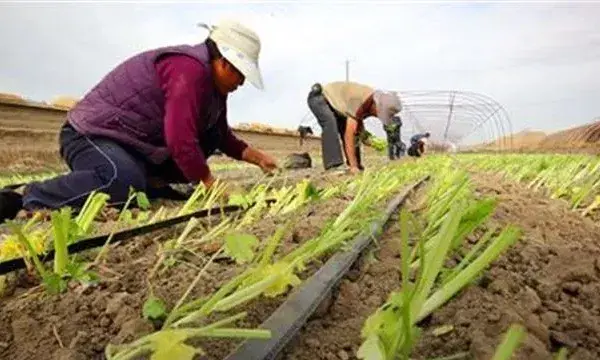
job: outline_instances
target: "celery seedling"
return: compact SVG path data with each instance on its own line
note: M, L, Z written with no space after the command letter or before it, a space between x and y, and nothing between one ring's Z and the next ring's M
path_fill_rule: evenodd
M504 336L503 340L497 348L492 359L493 360L507 360L511 359L514 352L519 345L523 340L526 335L525 332L525 328L521 325L513 324L509 329Z

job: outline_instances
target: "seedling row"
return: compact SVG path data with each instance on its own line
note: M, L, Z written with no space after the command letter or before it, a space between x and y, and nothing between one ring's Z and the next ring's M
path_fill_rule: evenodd
M284 297L287 291L318 266L318 261L338 250L376 214L378 206L404 183L426 172L415 165L411 173L392 169L368 174L354 180L341 180L335 185L318 190L310 181L303 181L292 186L269 190L266 184L258 185L247 193L229 199L229 203L244 204L256 203L241 214L201 220L193 219L175 233L166 232L152 240L146 239L143 257L132 260L143 265L145 294L136 293L134 297L144 301L133 307L142 313L136 315L155 325L150 335L133 336L129 339L102 349L108 358L127 359L149 352L160 355L163 336L180 336L179 351L190 354L204 351L202 346L191 347L185 344L186 339L221 337L231 338L268 336L264 330L245 328L236 324L245 316L244 305L257 299ZM107 201L101 194L93 194L82 212L75 216L67 209L53 212L49 223L35 216L24 224L16 222L11 224L11 232L2 244L4 249L15 248L13 253L3 250L4 254L24 257L31 260L28 270L29 281L42 285L25 290L18 277L5 279L10 292L30 291L27 297L6 304L5 309L11 314L11 305L20 304L20 300L46 307L78 292L90 293L91 297L110 279L121 283L128 264L116 264L125 251L142 251L137 243L119 250L108 247L77 257L61 252L59 247L85 237L99 225L93 221ZM143 224L218 204L222 189L218 187L206 193L201 187L185 205L178 209L141 210L135 213L127 208L121 211L116 225L126 221L129 225ZM215 268L228 268L228 278L219 278L212 291L206 287L207 279ZM57 255L52 266L35 261L36 257L30 255L42 253L52 247ZM297 244L293 230L311 221L310 237ZM176 283L176 290L167 295L159 288L173 286L173 274L186 272L187 284ZM132 192L130 200L144 209L145 201L143 194ZM311 214L307 207L317 208L327 217ZM110 328L116 319L99 320ZM97 347L84 350L85 354L98 354ZM19 345L12 341L8 348L18 352ZM272 205L266 205L266 198L278 199ZM262 233L266 221L272 231ZM317 220L298 217L302 213ZM152 247L153 256L147 256ZM359 214L362 221L355 220ZM337 214L330 212L338 208Z
M4 292L0 337L2 356L20 359L67 353L85 358L138 359L194 358L199 355L222 360L245 339L268 339L273 334L260 326L294 289L299 287L335 253L346 249L348 242L363 232L381 215L387 201L405 187L429 173L433 179L411 208L399 210L398 221L401 235L393 240L397 242L399 286L365 318L359 345L350 355L362 359L411 358L419 347L422 323L471 285L477 283L493 263L517 243L522 233L515 225L493 226L488 222L501 201L495 196L480 196L470 178L474 170L496 173L554 197L567 200L572 208L587 216L594 215L598 181L598 162L589 158L493 156L468 155L455 158L436 156L389 165L354 177L340 177L333 182L304 179L279 188L266 180L224 201L224 187L218 185L210 191L198 187L187 202L178 206L150 207L145 195L132 190L128 204L108 221L101 221L109 199L101 193L91 195L82 212L74 215L69 208L11 223L0 245L0 261L22 257L27 260L27 269L1 278ZM68 254L67 246L98 233L106 234L224 205L239 205L244 211L201 219L193 218L180 226L141 237L121 247L106 246L80 254ZM509 358L527 335L523 327L514 322L504 338L496 337L496 359ZM39 261L37 257L52 249L57 253L52 263ZM452 330L451 325L436 330L440 337Z

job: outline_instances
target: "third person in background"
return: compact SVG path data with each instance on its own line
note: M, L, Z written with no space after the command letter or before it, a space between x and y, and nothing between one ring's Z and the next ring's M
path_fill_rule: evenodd
M410 140L411 144L407 152L409 156L416 157L421 157L425 150L425 146L427 142L430 137L430 132L426 132L422 134L421 133L413 135Z
M307 101L310 109L317 119L322 129L321 139L322 143L322 155L323 165L326 170L336 169L344 164L343 152L351 173L357 173L364 168L361 160L359 143L362 142L366 145L370 145L370 137L364 128L364 119L373 116L378 118L384 126L390 123L393 116L401 110L401 103L397 94L376 89L367 85L351 82L340 81L323 84L315 83L309 93Z

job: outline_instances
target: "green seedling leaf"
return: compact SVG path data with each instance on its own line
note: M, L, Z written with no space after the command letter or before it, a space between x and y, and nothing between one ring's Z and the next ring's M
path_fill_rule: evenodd
M568 353L567 348L563 347L562 346L556 355L555 360L567 360L567 355Z
M461 240L464 237L485 221L494 211L498 202L496 198L486 198L475 202L470 205L465 212L461 220L457 237Z
M254 251L258 245L259 241L257 237L250 234L245 234L235 233L226 235L225 239L225 243L224 252L229 256L233 258L238 264L242 264L251 261L254 257Z
M78 228L77 232L71 232L74 234L88 234L91 230L93 223L94 218L98 215L105 206L110 197L110 196L104 193L92 192L88 197L83 207L77 216L74 220L74 223L76 223ZM68 240L73 241L73 238Z
M170 258L166 258L163 262L164 267L166 268L170 268L176 265L178 260L172 257L168 257Z
M166 241L165 241L163 245L163 250L165 251L174 249L176 246L176 239L170 239Z
M147 196L144 192L137 192L136 195L136 200L138 207L144 210L146 210L150 208L150 202Z
M83 263L72 261L67 265L66 270L68 274L71 278L80 282L87 285L93 285L98 283L100 277L96 273L92 271L86 270L86 265Z
M228 205L237 205L242 207L243 208L247 208L245 207L249 206L250 202L246 195L238 193L234 193L229 196L228 203Z
M417 317L417 321L421 320L438 308L468 284L488 266L501 254L518 240L522 230L509 224L481 254L459 273L455 275L452 279L445 283L429 297L423 305Z
M278 273L279 275L278 280L270 287L264 292L265 296L270 297L275 297L286 292L289 286L293 287L298 286L302 281L293 273L293 269L286 264L282 263L278 263L267 267L267 277L272 273Z
M67 207L57 211L52 211L51 216L52 231L54 238L54 248L55 252L54 267L54 272L60 276L64 275L69 261L69 256L67 247L69 240L73 233L73 231L77 231L78 225L71 220L71 209Z
M85 285L97 285L100 279L98 275L94 272L90 271L85 271L85 272L79 275L76 279L77 280L81 283Z
M154 296L150 296L145 302L143 306L143 318L150 320L156 320L164 318L167 315L165 303L160 299Z
M301 284L301 280L295 275L293 267L284 262L276 262L278 263L264 265L256 270L247 280L242 283L242 287L245 288L255 284L269 277L275 276L276 280L264 290L263 294L268 297L276 297L286 292L289 286L295 287Z
M63 279L59 274L49 272L44 275L42 280L49 294L55 295L59 294L63 292L67 289L68 280Z
M39 274L43 278L45 278L47 272L44 266L38 257L36 250L33 244L31 239L23 233L22 229L22 225L19 225L16 221L12 220L6 221L7 226L11 229L16 236L16 240L27 250L27 255L23 256L27 265L27 260L26 256L30 258Z
M305 199L318 199L320 195L320 194L319 190L315 187L313 183L309 181L307 181L305 186L304 189L304 194L303 194Z
M139 212L136 218L136 221L139 223L143 223L149 220L150 216L150 212L148 211L141 211L143 212Z
M518 324L513 324L505 334L501 343L497 348L493 357L492 360L507 360L511 359L514 352L523 340L526 335L525 329L522 325Z
M401 329L399 326L399 318L406 315L409 308L404 306L405 291L391 293L387 302L379 308L371 315L366 320L361 331L361 336L366 339L376 335L385 354L391 354L396 346L395 342L400 333ZM413 331L410 327L409 331Z
M132 210L126 209L125 210L124 209L120 215L119 220L119 221L124 223L129 224L133 222L133 215L131 211Z
M157 334L153 339L152 345L154 352L149 360L170 360L174 359L183 360L192 360L196 354L204 354L201 350L188 345L184 343L187 339L188 335L182 332L176 332L166 331Z
M366 341L361 345L357 353L357 358L361 359L370 360L386 360L385 351L381 342L376 335L373 335L368 337Z
M277 247L280 243L286 233L289 233L291 229L294 224L294 221L289 221L278 228L268 241L262 252L258 255L257 260L260 266L265 266L270 263Z

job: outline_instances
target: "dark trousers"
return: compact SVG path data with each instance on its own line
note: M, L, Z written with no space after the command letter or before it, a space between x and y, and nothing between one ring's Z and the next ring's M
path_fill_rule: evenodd
M424 150L424 147L422 142L414 142L416 143L412 143L407 152L408 155L414 157L420 157Z
M123 204L127 200L131 186L137 191L144 191L151 198L158 194L163 193L162 189L153 188L148 185L148 177L155 177L169 183L184 183L188 182L172 160L168 160L162 164L158 165L150 163L140 154L131 148L108 138L85 136L79 133L67 122L62 128L59 136L60 154L72 172L45 181L32 183L25 188L23 199L23 207L28 210L43 208L56 209L65 206L70 206L74 208L81 208L88 196L93 191L104 192L110 196L109 202L113 205ZM207 141L202 141L202 147L207 157L215 151L219 137L217 133L205 137Z
M322 130L321 138L322 146L322 157L323 165L326 170L340 166L344 163L343 153L346 159L346 164L349 165L348 156L346 152L345 141L344 137L347 123L347 118L333 109L322 93L320 85L315 84L308 95L307 103L311 111L316 118ZM358 139L355 137L355 152L359 168L363 169L360 154L360 145Z
M390 142L388 138L388 156L390 160L395 160L393 159L399 158L404 155L405 147L405 145L399 140L401 139L391 139L394 140Z
M398 129L393 132L386 132L387 142L388 154L389 160L393 160L402 156L405 150L405 146L401 140L400 133L400 129Z

